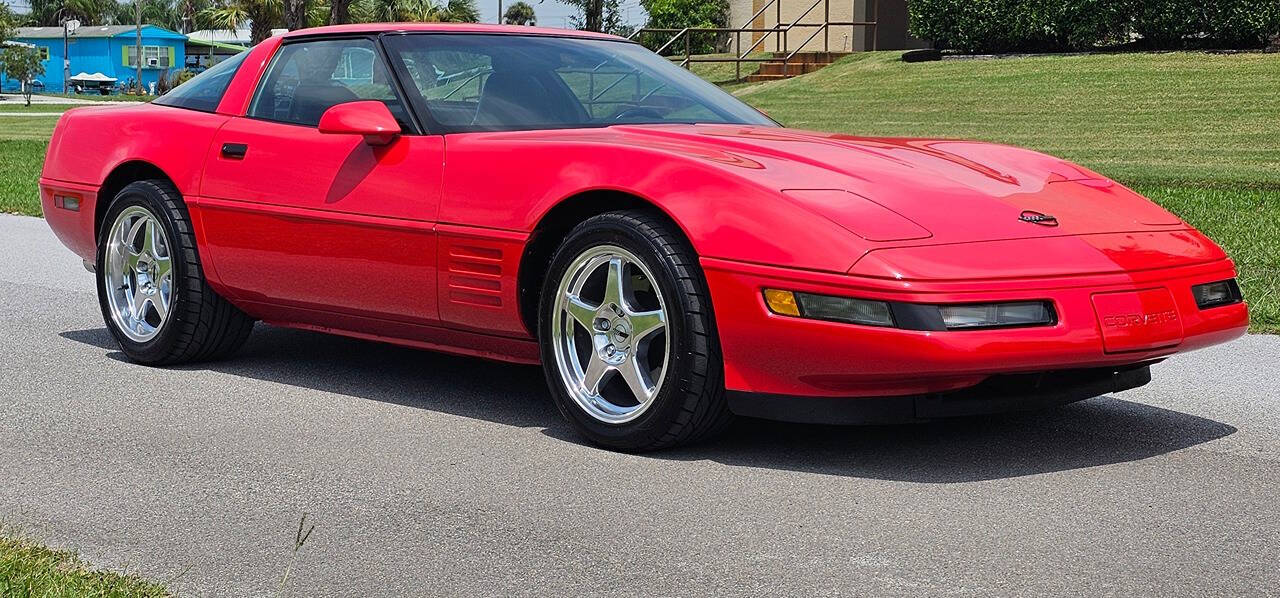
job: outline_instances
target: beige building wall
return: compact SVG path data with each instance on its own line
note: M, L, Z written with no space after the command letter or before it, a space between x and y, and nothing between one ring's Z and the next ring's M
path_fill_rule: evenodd
M743 51L762 39L756 50L761 51L795 50L845 52L879 49L902 49L928 47L927 42L910 38L907 33L907 0L777 0L772 4L767 0L730 0L730 27L770 28L779 22L779 10L782 23L820 24L825 21L840 22L878 22L877 31L865 26L834 26L806 41L819 28L796 25L786 33L785 49L780 35L772 33L741 34ZM736 34L731 34L729 50L734 50ZM749 25L748 20L764 7L764 11Z

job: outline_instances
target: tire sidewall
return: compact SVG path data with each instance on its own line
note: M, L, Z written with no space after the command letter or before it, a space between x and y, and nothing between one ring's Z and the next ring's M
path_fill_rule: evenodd
M544 281L539 308L539 332L541 357L547 382L554 401L561 414L575 424L593 442L624 450L645 448L664 435L684 408L685 381L690 377L692 341L689 337L687 320L690 310L685 294L676 287L676 266L668 260L655 242L634 228L592 219L574 229L554 254ZM585 412L572 397L564 385L557 363L552 342L552 312L555 308L561 280L574 259L586 250L601 245L615 245L627 250L639 258L654 276L667 312L667 335L670 345L661 388L648 409L636 419L622 424L612 424L599 421Z
M185 260L181 259L185 238L180 235L173 217L153 185L141 182L128 185L115 196L103 220L99 231L95 273L97 292L101 311L107 328L125 353L135 361L146 363L162 361L174 346L180 327L179 317L184 311L186 296L185 285L181 283L187 276ZM113 317L107 296L105 264L106 244L118 216L126 209L133 206L143 207L155 216L168 240L171 263L171 302L168 318L158 335L145 342L134 341L120 331Z

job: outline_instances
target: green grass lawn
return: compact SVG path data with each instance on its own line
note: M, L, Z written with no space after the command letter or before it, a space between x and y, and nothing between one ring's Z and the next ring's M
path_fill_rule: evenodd
M90 597L113 598L148 598L170 596L163 586L129 575L93 569L71 553L51 549L30 540L18 537L0 536L0 596L7 598L69 598Z
M1195 53L1127 54L905 64L895 52L852 55L821 71L791 80L735 87L735 93L788 126L869 135L931 136L988 140L1029 147L1073 160L1117 179L1167 207L1219 242L1237 262L1246 295L1252 306L1254 331L1280 332L1280 90L1280 54L1215 55ZM0 116L0 211L39 215L35 185L47 140L57 116ZM717 83L731 81L733 64L694 64L694 72Z
M56 112L60 113L78 105L66 104L35 104L27 106L20 102L0 102L0 113L45 113Z
M1132 54L941 62L910 64L900 62L898 52L853 55L822 71L788 80L739 88L735 93L788 126L865 135L946 137L986 140L1033 148L1080 163L1124 183L1170 209L1220 243L1237 262L1256 331L1280 333L1280 54L1213 55L1196 53Z

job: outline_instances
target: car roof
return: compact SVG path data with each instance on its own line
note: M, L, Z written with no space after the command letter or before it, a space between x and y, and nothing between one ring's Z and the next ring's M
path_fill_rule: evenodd
M572 37L591 39L605 39L617 41L628 41L624 38L602 33L577 30L511 25L502 25L471 23L373 23L338 25L310 28L289 32L282 35L286 38L342 34L411 32L478 34L531 35L540 36Z

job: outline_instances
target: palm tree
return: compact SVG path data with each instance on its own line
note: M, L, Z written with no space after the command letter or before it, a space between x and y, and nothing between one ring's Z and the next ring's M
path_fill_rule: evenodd
M517 1L508 7L503 16L503 23L510 25L517 25L536 26L536 14L534 8L526 2L522 1Z
M29 13L26 19L26 23L33 26L60 26L66 19L79 19L84 25L101 25L122 22L116 20L118 3L114 0L31 0ZM132 18L124 22L132 22Z
M172 4L167 0L141 0L142 10L142 23L154 25L175 31L184 32L183 16L177 3ZM134 22L136 18L136 0L128 3L114 3L114 9L113 22L121 24L129 24Z
M212 6L203 11L204 18L208 19L211 28L234 31L246 22L250 24L251 43L256 44L270 37L271 29L282 26L282 4L280 0L223 0L223 3Z
M479 22L479 14L474 0L451 0L445 5L437 4L431 0L373 0L371 19L375 21L444 22Z
M480 18L479 12L475 0L449 0L445 12L445 18L441 20L452 22L465 22L474 23L479 22Z

